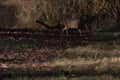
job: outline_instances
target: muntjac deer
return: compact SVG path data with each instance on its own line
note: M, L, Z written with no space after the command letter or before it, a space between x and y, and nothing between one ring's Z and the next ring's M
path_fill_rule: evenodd
M69 35L68 30L71 29L78 29L78 30L81 36L81 30L79 26L80 24L80 20L78 19L65 19L63 22L64 28L62 30L62 34L63 34L65 30L66 32L66 34Z
M87 27L86 20L88 18L84 17L83 17L82 21L81 19L66 19L62 21L64 22L62 22L64 26L63 30L62 28L62 33L63 35L64 31L66 31L66 35L69 35L68 30L71 29L77 29L79 32L81 37L82 34L81 34L83 30L84 28L84 30L88 30L88 25Z

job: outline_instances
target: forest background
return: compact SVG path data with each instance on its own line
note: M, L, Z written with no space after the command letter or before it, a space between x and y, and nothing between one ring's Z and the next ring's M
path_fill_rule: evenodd
M102 18L98 21L101 22L101 25L105 25L109 26L118 25L120 24L120 0L0 0L0 26L2 27L19 28L30 28L39 29L41 28L37 25L36 25L35 21L39 19L40 20L49 24L50 25L51 25L55 24L57 20L62 20L66 18L71 18L74 13L78 16L79 18L82 13L82 10L86 10L89 15L102 14L100 13L108 15L106 16L108 17L104 18L105 20L102 19Z

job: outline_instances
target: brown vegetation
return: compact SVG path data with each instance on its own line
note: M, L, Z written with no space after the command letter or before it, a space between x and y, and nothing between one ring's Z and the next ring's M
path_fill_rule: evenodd
M119 26L120 22L120 0L0 0L0 78L7 75L11 77L20 76L28 76L35 75L48 77L48 75L61 76L67 76L74 77L82 75L105 75L103 74L112 75L116 75L120 76L120 30ZM85 33L85 37L83 36L78 36L74 35L68 36L64 36L56 32L61 32L64 27L63 32L71 28L76 28L81 30L81 32L88 30L89 31L93 30L95 32L89 33ZM48 30L41 30L43 25ZM23 29L13 29L15 28L25 28ZM34 28L35 30L29 28ZM40 23L38 24L35 23ZM69 30L67 33L68 34Z
M100 26L106 25L110 25L119 24L119 10L120 12L119 4L119 0L111 1L113 0L99 0L101 1L93 0L83 0L85 1L77 0L67 1L59 0L61 1L53 0L31 0L27 1L23 0L16 0L18 1L12 0L7 0L3 1L4 0L0 1L1 9L2 10L0 15L2 20L4 17L4 20L2 21L0 21L0 25L3 26L19 28L27 27L30 28L30 27L35 28L40 28L36 25L35 21L38 19L39 19L44 22L47 22L51 24L55 23L56 20L63 20L68 18L72 18L73 13L75 12L79 15L76 17L80 17L83 14L81 10L83 9L86 10L89 16L94 16L97 12L97 14L100 13L100 17L101 16L104 14L109 15L110 16L105 18L107 19L100 18L97 22L98 25L98 22ZM104 11L101 13L102 12L98 12L102 9L102 11L104 7ZM94 24L92 26L94 27L96 23L94 21ZM96 26L98 26L97 24ZM7 10L8 9L10 10ZM8 11L10 12L7 12Z

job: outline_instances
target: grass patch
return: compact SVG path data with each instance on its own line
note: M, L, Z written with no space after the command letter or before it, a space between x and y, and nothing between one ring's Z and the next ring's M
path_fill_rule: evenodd
M103 75L99 76L88 76L74 77L68 77L64 76L56 77L21 77L15 78L3 79L6 80L11 80L9 79L16 80L119 80L120 79L119 76Z
M88 76L90 77L73 78L70 80L74 79L77 80L106 80L106 78L112 79L115 80L119 78L109 77L105 77L105 79L104 78L103 76L99 79L98 77L95 77L96 76L101 75L119 75L120 73L120 45L119 47L120 43L118 36L120 35L119 32L112 32L114 33L106 32L99 32L101 33L96 33L97 36L101 35L100 38L103 38L103 41L98 42L95 44L80 45L75 47L61 48L62 44L58 42L54 39L50 41L46 38L48 40L42 39L38 40L1 40L0 42L1 46L9 46L7 50L6 48L6 51L3 51L6 47L2 49L1 47L0 62L4 64L2 65L8 67L7 72L6 70L5 75L8 75L8 77L18 78L18 80L24 79L24 77L26 77L25 79L33 77L33 78L45 76L43 77L54 77L50 79L53 80L59 80L59 77L61 80L61 76L73 77ZM60 46L56 46L56 44L60 45ZM72 44L72 39L70 43ZM2 62L3 60L5 63ZM23 61L26 60L28 61ZM7 56L6 54L7 52Z
M97 58L112 57L120 57L120 47L117 41L117 44L116 42L112 42L108 44L109 43L105 44L107 43L101 43L103 42L93 45L81 46L74 48L70 48L66 49L65 57L72 58L82 57L85 58Z

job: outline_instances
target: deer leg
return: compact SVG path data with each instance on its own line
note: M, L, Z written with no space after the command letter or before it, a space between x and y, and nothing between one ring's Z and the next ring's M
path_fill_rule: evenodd
M64 34L64 33L66 29L67 28L63 28L62 30L62 34Z
M66 34L69 35L68 30L67 28L66 30Z
M79 28L78 30L80 34L81 37L82 33L82 32Z

